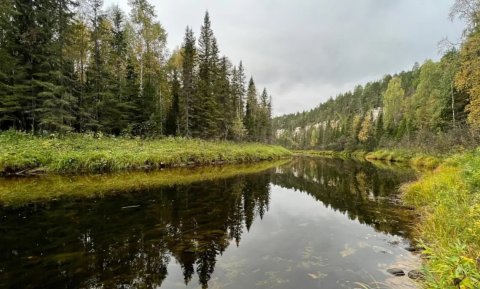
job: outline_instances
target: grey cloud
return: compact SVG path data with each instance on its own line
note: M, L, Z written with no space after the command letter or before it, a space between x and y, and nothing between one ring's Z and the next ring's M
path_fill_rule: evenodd
M209 9L221 52L230 57L233 63L243 60L248 72L252 74L260 87L266 86L274 98L274 111L277 115L311 108L341 92L353 88L355 84L378 79L388 73L393 73L412 67L415 61L421 62L428 58L438 59L437 42L446 36L455 40L459 38L463 27L463 23L453 23L448 20L448 11L454 0L301 0L297 1L281 0L151 0L156 7L160 20L169 33L169 47L174 48L181 43L185 27L189 25L198 33L205 10ZM119 0L122 7L126 7L126 0ZM108 4L117 0L106 0Z

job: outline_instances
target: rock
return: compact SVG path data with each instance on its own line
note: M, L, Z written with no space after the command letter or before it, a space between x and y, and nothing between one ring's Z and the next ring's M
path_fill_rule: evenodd
M408 272L408 276L409 278L415 280L419 280L417 279L423 280L425 276L423 273L417 270L412 270Z
M395 276L405 276L405 272L401 269L395 268L389 268L391 269L387 269L387 272Z
M459 284L460 286L460 283L464 280L459 278L455 278L454 277L453 282L454 285L459 287L460 288Z
M420 247L412 246L408 246L410 247L407 247L404 249L410 252L420 252L425 250L424 248Z
M313 279L317 279L320 277L314 274L310 273L309 273L308 276Z

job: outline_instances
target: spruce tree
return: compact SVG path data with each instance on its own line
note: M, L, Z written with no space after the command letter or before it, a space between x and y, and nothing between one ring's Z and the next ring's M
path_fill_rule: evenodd
M11 52L14 45L12 36L14 35L15 27L13 26L14 22L10 21L14 9L11 1L3 1L0 5L0 88L0 130L12 128L16 129L20 129L20 122L19 117L22 107L19 96L13 93L12 85L13 71L17 62L14 56Z
M236 114L236 110L234 104L234 98L232 93L232 89L230 81L230 63L226 57L222 57L217 81L216 84L216 90L219 113L218 118L218 125L220 132L220 137L224 139L231 139L231 132L234 121Z
M174 70L173 72L171 88L172 98L172 104L170 109L168 113L165 127L165 131L166 135L173 136L179 135L179 130L180 132L179 126L180 108L179 106L180 84L177 70Z
M219 111L215 86L218 82L219 60L218 53L219 55L218 47L212 29L208 12L206 12L198 43L199 74L198 76L197 97L194 109L194 122L193 135L202 138L216 138L219 134L218 121L219 115Z
M269 110L269 97L266 88L263 89L260 99L260 106L258 112L258 120L259 140L263 142L267 142L267 136L269 128L269 121L270 117Z
M75 119L74 112L76 100L74 88L76 84L73 62L69 59L68 48L71 44L73 17L72 7L76 4L72 1L68 0L54 0L52 10L45 17L53 20L52 24L53 32L58 37L53 37L51 42L47 48L53 56L48 61L51 70L41 76L41 82L44 86L43 91L38 95L42 97L39 111L39 125L42 130L62 132L73 130L74 121Z
M258 106L257 93L255 85L253 78L250 78L247 93L246 107L246 111L244 120L244 124L247 131L248 140L253 141L258 141L259 138L258 133Z
M182 86L180 94L180 130L182 135L189 137L191 136L192 120L194 113L193 109L195 94L195 74L196 50L195 43L196 41L192 30L187 26L182 49L182 54L183 60L181 78Z
M235 106L237 115L242 119L243 119L245 113L244 102L246 91L245 87L246 83L244 69L241 61L237 69L235 66L232 73L232 92L234 104L233 105Z

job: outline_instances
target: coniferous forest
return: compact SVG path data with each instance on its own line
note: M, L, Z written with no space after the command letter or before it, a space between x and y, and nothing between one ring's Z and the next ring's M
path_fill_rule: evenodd
M478 143L480 124L480 61L478 56L480 52L480 4L476 1L456 1L451 11L451 18L458 17L466 21L468 26L465 30L461 45L453 45L445 42L441 47L445 52L439 61L426 60L422 65L415 63L412 69L392 75L385 75L382 79L357 86L351 91L340 94L311 110L274 118L275 142L291 148L331 150L342 151L364 150L369 151L380 148L395 148L418 149L431 152L451 152L454 147L475 147Z
M0 130L12 129L38 134L74 132L90 132L114 135L155 136L182 136L209 139L220 139L268 142L271 137L271 98L265 88L261 94L252 77L248 80L242 62L235 66L226 56L221 56L207 11L198 36L187 26L181 48L171 52L166 48L167 33L157 18L154 7L146 0L130 0L130 11L126 12L115 6L105 9L101 0L78 1L74 0L8 0L0 3Z

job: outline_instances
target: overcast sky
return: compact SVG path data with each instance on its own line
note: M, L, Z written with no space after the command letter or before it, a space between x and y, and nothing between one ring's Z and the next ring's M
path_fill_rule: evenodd
M192 26L197 37L206 9L210 13L213 29L218 41L221 53L227 55L234 64L242 60L248 74L253 76L259 90L265 86L273 97L274 114L279 115L313 108L330 97L349 90L356 85L381 78L385 74L410 69L416 61L421 63L426 59L439 59L438 42L445 37L458 42L464 25L459 21L451 22L448 18L448 12L454 0L241 0L150 0L155 6L159 20L168 32L168 46L171 51L182 43L186 25ZM127 0L105 0L105 5L118 4L128 12Z

